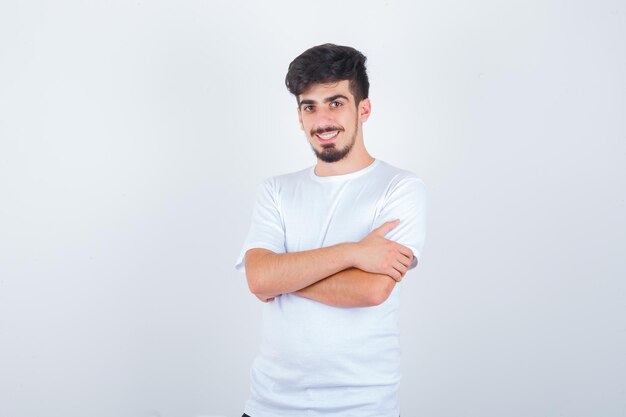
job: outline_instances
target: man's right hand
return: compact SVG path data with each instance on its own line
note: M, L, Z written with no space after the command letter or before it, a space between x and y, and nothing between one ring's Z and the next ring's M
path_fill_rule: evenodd
M357 248L354 259L355 267L367 272L387 275L396 281L400 282L410 266L413 258L413 254L411 249L383 237L399 224L401 220L393 220L385 223L375 229L363 239L359 242L355 244Z

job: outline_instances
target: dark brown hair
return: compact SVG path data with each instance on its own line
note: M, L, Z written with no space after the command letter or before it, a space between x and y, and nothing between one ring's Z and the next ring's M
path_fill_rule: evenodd
M287 88L296 98L314 84L327 83L346 80L350 80L350 90L354 97L357 104L363 99L368 97L369 89L369 83L365 63L367 58L359 51L351 47L332 44L328 43L310 48L293 60L289 66L285 81Z

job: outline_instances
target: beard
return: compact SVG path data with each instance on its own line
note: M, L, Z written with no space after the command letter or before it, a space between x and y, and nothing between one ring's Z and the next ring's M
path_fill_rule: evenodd
M341 149L337 149L334 143L326 144L322 144L322 151L317 150L313 144L311 144L311 148L318 159L324 162L329 163L340 161L349 154L356 141L358 122L355 126L354 134L351 139L350 143ZM342 133L346 130L334 127L322 129L315 132L320 134L327 131L338 130Z
M322 145L324 150L319 151L313 147L312 148L317 158L322 161L327 163L331 163L339 161L342 159L351 151L353 143L347 145L342 149L337 149L334 144Z

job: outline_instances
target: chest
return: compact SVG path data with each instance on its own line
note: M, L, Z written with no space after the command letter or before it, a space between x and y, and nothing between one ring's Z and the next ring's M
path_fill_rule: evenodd
M341 184L317 184L306 187L296 187L286 191L281 197L281 210L283 223L285 228L286 248L288 252L299 251L318 248L349 241L359 241L369 233L372 229L383 202L384 191L374 184L364 182L358 183L349 182Z

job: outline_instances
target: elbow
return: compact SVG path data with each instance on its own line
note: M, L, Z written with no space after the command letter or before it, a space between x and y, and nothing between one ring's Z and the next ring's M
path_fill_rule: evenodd
M253 294L256 295L260 293L259 291L258 284L254 279L251 273L247 272L246 274L249 291Z
M246 276L249 289L251 293L255 295L266 294L266 290L263 286L263 280L259 275L257 271L247 269L249 268L246 265Z
M389 297L395 286L396 282L392 279L388 277L384 277L384 279L379 280L380 282L370 290L367 298L367 302L368 306L377 306L383 304Z
M265 280L262 273L263 268L260 268L259 262L259 258L265 254L265 251L257 249L251 249L246 253L245 260L245 267L248 286L251 293L255 295L266 294L268 293L264 285Z
M250 292L256 296L259 296L264 295L270 293L264 289L258 282L253 282L252 283L250 279L248 279L248 285Z
M257 274L247 272L246 274L248 285L250 292L260 300L265 303L272 301L276 295L271 294L261 285L263 281L259 279Z
M266 276L268 275L263 271L263 268L257 268L255 263L251 262L250 261L250 265L246 264L246 275L249 291L256 296L262 296L275 293L275 288L271 288L270 283Z

